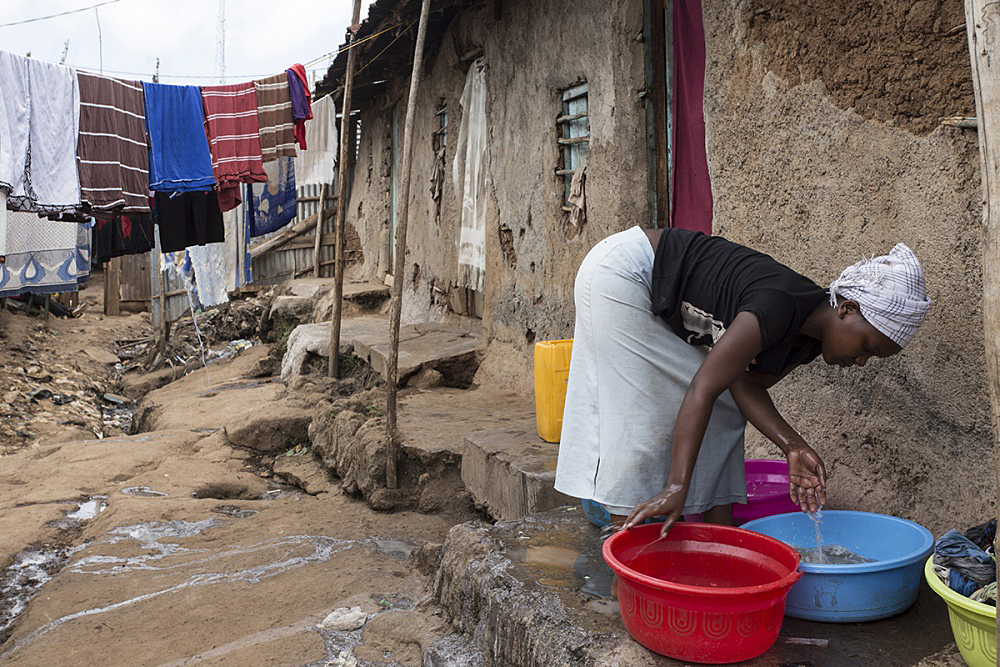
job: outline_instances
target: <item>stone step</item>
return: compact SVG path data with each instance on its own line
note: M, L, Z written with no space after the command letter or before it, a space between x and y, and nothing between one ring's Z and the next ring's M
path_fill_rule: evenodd
M400 384L404 384L409 377L424 369L434 369L441 373L447 386L468 387L479 365L479 352L483 343L482 336L474 331L439 323L422 323L400 326L399 338L398 375ZM382 330L354 338L354 354L365 361L384 379L388 378L390 343L389 331L387 326Z
M448 386L468 387L478 367L482 338L481 334L469 328L436 323L424 323L402 326L400 330L398 373L400 385L405 385L410 377L423 370L434 370L440 373L442 382ZM341 354L353 348L354 354L371 366L384 380L388 377L389 333L388 316L380 313L344 317L341 324ZM289 383L302 374L310 355L329 359L330 321L296 326L288 338L286 354L282 362L282 381Z
M453 527L444 545L432 588L450 623L471 638L485 654L484 664L535 667L570 665L577 667L657 667L688 665L651 652L633 640L622 622L617 601L610 598L612 574L600 555L605 535L585 520L578 505L489 525L476 521ZM961 664L947 619L947 609L921 579L921 590L914 607L892 618L860 624L831 624L785 618L777 643L762 656L739 664L749 667L780 667L790 665L823 665L905 667L948 667ZM802 638L828 640L825 646L800 642Z

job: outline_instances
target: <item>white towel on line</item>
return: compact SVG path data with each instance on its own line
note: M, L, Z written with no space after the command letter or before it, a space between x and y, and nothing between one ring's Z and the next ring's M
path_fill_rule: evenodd
M338 155L338 134L335 121L336 109L331 94L312 104L313 119L305 124L307 150L299 151L295 159L296 185L333 183Z
M20 183L14 183L9 199L11 207L17 210L50 213L75 210L80 204L80 188L76 157L76 150L79 131L79 88L75 69L28 57L27 66L29 121L29 134L26 169Z

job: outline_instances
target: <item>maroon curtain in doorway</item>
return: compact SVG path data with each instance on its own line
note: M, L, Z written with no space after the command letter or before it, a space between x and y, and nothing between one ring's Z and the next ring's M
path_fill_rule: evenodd
M705 74L706 52L701 0L673 0L674 107L674 164L672 190L672 226L711 234L713 207L711 184L707 160L703 103Z

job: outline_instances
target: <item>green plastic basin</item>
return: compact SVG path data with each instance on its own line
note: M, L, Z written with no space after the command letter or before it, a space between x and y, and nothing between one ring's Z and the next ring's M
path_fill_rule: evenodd
M952 590L940 580L933 570L933 555L925 563L924 572L926 580L932 590L944 600L948 607L949 617L954 637L963 658L969 667L997 667L997 657L996 608L970 599Z

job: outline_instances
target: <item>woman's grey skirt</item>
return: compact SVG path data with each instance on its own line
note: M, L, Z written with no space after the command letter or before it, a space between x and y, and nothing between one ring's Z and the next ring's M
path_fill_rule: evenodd
M555 489L569 495L602 503L612 514L627 515L636 504L659 493L666 486L670 467L674 424L682 399L708 351L687 344L651 311L651 282L654 254L647 237L638 226L600 241L584 259L575 282L576 323L556 475ZM743 441L746 421L728 390L716 402L698 457L683 513L697 513L722 504L746 501Z

